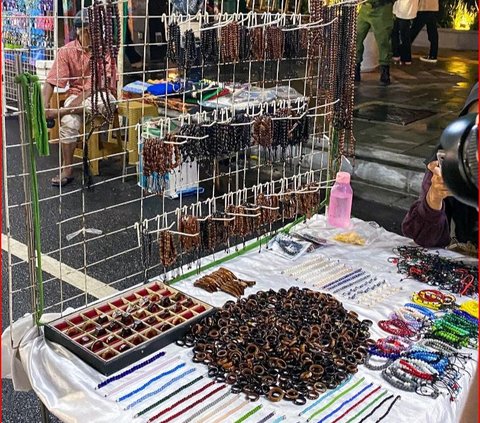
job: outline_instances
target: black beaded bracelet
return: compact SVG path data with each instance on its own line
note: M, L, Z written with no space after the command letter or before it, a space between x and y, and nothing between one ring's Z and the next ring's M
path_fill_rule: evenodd
M385 403L394 397L394 395L392 394L381 401L370 413L362 418L358 423L362 423L368 419L370 417Z

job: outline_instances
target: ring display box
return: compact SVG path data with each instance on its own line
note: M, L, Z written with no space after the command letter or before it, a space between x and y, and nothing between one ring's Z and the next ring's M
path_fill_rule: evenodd
M215 312L215 308L174 288L159 281L156 281L147 285L135 288L104 301L62 317L46 325L44 329L46 338L65 347L101 373L108 376L150 354L181 338L194 323Z

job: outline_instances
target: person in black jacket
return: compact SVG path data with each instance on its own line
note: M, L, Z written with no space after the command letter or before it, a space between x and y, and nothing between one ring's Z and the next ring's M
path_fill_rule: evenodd
M477 209L464 204L451 195L444 183L441 172L436 156L440 146L436 146L435 153L425 161L428 169L424 177L422 185L422 191L419 198L411 207L402 224L402 230L405 236L411 238L418 244L425 247L445 247L456 243L465 252L474 252L478 247L478 214ZM478 113L478 81L472 89L459 116L471 113ZM468 248L462 248L466 243Z

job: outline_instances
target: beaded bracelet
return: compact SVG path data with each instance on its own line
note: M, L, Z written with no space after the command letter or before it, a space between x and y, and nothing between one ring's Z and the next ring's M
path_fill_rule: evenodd
M175 414L164 420L160 423L167 423L173 420L183 414L187 412L213 395L226 387L226 385L221 385L201 398ZM150 423L156 420L161 416L166 413L170 411L174 408L181 403L186 401L190 399L194 396L208 387L214 384L216 382L211 382L199 390L186 396L186 397L179 401L178 401L171 406L167 408L159 413L151 417L146 423Z
M340 398L342 397L362 383L366 379L363 377L360 379L354 384L347 389L336 396L328 403L324 406L312 414L307 420L308 421L312 420L314 417L322 412L327 409Z
M117 402L120 402L133 396L145 389L153 383L168 375L173 373L187 364L185 363L181 363L174 368L159 375L151 379L141 386L133 391L117 399Z
M408 337L415 334L414 330L413 332L404 321L397 319L394 320L382 320L378 322L378 326L383 330L391 334L400 336L404 337Z
M364 270L360 269L353 270L355 271L349 273L343 277L332 282L324 286L325 289L332 289L338 286L350 281L354 279L357 279L361 277L367 277L369 276L363 276L367 274Z
M318 423L322 423L335 414L345 406L351 402L359 396L364 392L369 389L373 386L373 383L370 383L370 384L361 389L361 390L351 397L345 401L339 406L327 415L322 418L322 419L318 421Z
M229 396L232 395L230 392L227 392L221 396L217 398L209 404L208 404L190 416L182 423L192 423L193 420L201 415L214 406L222 401ZM236 400L236 398L233 399Z
M466 312L470 315L478 319L479 315L479 305L478 301L474 300L469 300L461 304L460 309Z
M374 415L376 411L382 407L383 405L384 404L391 399L395 397L394 396L392 393L391 395L385 398L367 415L362 418L358 423L362 423L370 417Z
M369 403L355 415L346 422L347 423L351 423L357 419L360 416L369 408L375 404L377 402L385 395L386 395L388 391L386 390L384 390L381 394Z
M362 277L355 279L351 282L346 285L342 285L338 288L332 291L334 294L337 293L342 292L353 286L357 285L366 281L368 281L374 279L369 275Z
M240 410L248 404L251 402L249 401L245 401L243 402L231 410L228 411L220 417L215 420L212 422L210 423L220 423L225 421L226 419Z
M257 423L265 423L273 417L274 417L275 413L275 411L272 412L258 421Z
M157 360L165 355L165 352L162 351L150 358L128 369L117 375L112 376L108 378L104 381L98 384L95 390L100 389L114 381L121 379L146 366Z
M379 386L366 395L352 406L345 411L342 415L338 417L333 421L330 423L335 423L339 422L348 414L360 404L363 402L375 393L379 391L382 388Z
M184 390L193 385L204 378L204 376L199 376L199 377L186 384L152 404L148 407L136 414L135 417L139 417L150 411L155 408L159 405L171 398L180 392Z
M322 396L312 404L299 413L299 417L306 413L310 410L315 407L326 399L333 395L336 392L349 383L352 377L353 376L349 376L349 377L335 388Z
M478 326L478 319L470 315L470 314L463 310L460 310L456 309L458 310L453 310L453 313L458 316L463 318L473 324Z
M348 269L343 268L338 270L334 269L325 273L320 274L319 276L315 278L314 276L313 280L309 283L311 283L316 286L323 287L332 282L335 281L344 276L350 272L350 269L346 268Z
M205 423L211 418L221 411L229 406L239 398L239 395L234 395L229 392L229 395L232 395L232 398L228 401L213 410L209 413L208 413L200 419L199 419L197 423ZM190 423L190 419L187 419L189 420L184 422L185 423ZM248 404L249 401L244 402Z
M172 384L173 384L192 373L197 370L195 368L191 368L185 372L174 378L173 378L167 382L159 388L141 397L135 401L129 404L124 410L128 410L134 407L149 398L160 393L166 389ZM202 378L201 376L200 379Z
M391 358L387 358L387 361L379 365L374 365L370 362L372 355L371 353L367 354L364 366L371 370L378 371L382 370L388 367L393 363L393 359ZM398 357L398 353L396 356Z
M386 338L381 338L376 341L376 348L384 352L399 353L408 349L412 344L412 342L404 338L396 336L389 336Z
M426 338L421 340L415 345L420 346L426 346L424 347L435 349L444 353L447 352L451 354L453 354L457 352L457 350L453 347L446 343L440 340Z
M145 374L140 374L135 377L116 387L109 392L103 396L108 397L122 391L126 388L132 386L137 382L145 378ZM162 369L179 360L180 356L176 356L169 359L157 366L149 370L149 374L155 373Z
M417 310L421 313L427 318L431 320L435 320L437 318L436 317L435 313L430 310L426 307L417 304L411 303L406 303L405 305L404 303L404 307Z
M378 419L377 419L375 423L380 423L390 412L393 407L397 401L401 399L400 395L397 395L388 408L384 414Z
M206 389L215 384L215 381L211 381L206 384L200 388L188 394L184 397L174 403L170 406L155 415L155 418L157 418L177 407L177 406L190 399L194 397L202 392Z
M398 389L403 390L409 392L415 392L417 388L417 383L413 380L409 380L405 377L402 377L401 373L396 369L391 366L381 371L381 376L390 384Z
M262 409L263 405L259 405L257 406L245 414L234 422L235 423L241 423L246 420L261 409Z

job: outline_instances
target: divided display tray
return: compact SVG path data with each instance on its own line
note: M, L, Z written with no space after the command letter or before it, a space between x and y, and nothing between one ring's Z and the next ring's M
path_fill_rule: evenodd
M62 317L46 325L44 329L46 338L65 347L101 373L108 376L150 354L183 337L192 324L215 312L216 308L159 281L154 282L122 293L109 299Z

